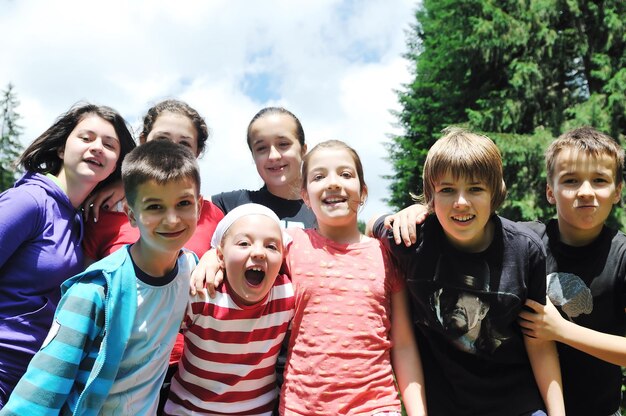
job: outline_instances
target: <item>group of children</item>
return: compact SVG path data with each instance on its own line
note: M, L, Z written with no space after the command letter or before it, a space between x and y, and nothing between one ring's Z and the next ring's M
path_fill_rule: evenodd
M119 246L103 254L87 249L95 263L62 284L60 299L46 337L2 409L0 415L95 414L163 414L354 415L401 416L403 405L407 415L619 415L621 368L626 362L624 278L626 274L624 234L607 229L603 223L621 196L624 150L610 138L588 127L572 131L557 139L547 151L547 199L557 206L558 218L547 223L517 224L495 215L506 194L500 153L491 139L460 129L448 129L429 151L424 169L424 204L370 222L372 238L359 232L357 216L368 195L359 154L343 142L332 140L320 143L307 153L302 127L296 117L281 108L259 112L248 126L248 144L266 186L255 193L239 191L212 198L219 208L201 198L197 157L201 152L202 123L171 101L163 112L145 119L142 144L125 156L118 149L109 159L120 160L126 205L125 213L101 212L89 226L118 223L112 237ZM158 398L180 328L185 343L161 411ZM89 149L91 156L77 158L92 170L106 165L102 149ZM276 368L284 338L289 346L282 382L277 384ZM209 287L189 296L189 278L193 269ZM191 239L203 241L195 253L184 248ZM277 216L266 201L289 210ZM113 135L97 131L97 144ZM208 216L208 225L199 233L199 223ZM93 187L72 205L82 204Z

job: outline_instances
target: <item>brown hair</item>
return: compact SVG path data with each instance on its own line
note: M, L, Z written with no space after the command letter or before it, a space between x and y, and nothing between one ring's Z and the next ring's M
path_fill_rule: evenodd
M493 213L502 203L506 196L506 186L503 179L503 170L501 153L493 141L487 137L456 127L448 127L443 132L443 136L429 149L423 171L423 183L424 193L422 199L431 212L434 208L435 183L449 171L455 179L462 177L481 180L485 182L491 192L491 209Z
M197 133L197 141L198 157L204 152L209 135L209 130L205 121L196 110L186 103L179 100L169 99L160 102L151 107L147 112L143 119L143 127L139 137L140 144L144 144L149 134L152 130L155 122L162 113L168 112L181 115L186 117L191 121L195 128Z
M618 187L623 181L623 176L625 152L618 142L609 136L589 126L585 126L574 129L563 134L553 141L548 147L545 154L547 181L552 184L556 160L560 152L566 149L570 149L581 152L592 157L597 158L602 155L606 155L612 158L615 162L615 182Z
M305 144L305 136L304 131L302 125L300 121L293 113L286 109L282 107L267 107L262 109L254 115L248 126L247 133L247 143L251 151L252 150L251 143L251 138L250 134L252 129L253 124L259 119L265 116L273 114L282 114L292 118L295 123L296 127L295 135L298 141L303 148Z
M362 163L359 156L355 150L344 142L339 140L328 140L318 144L304 156L302 164L302 190L306 190L308 179L308 167L311 156L317 151L327 149L341 149L347 151L354 161L359 181L361 194L367 191L367 186L365 182Z

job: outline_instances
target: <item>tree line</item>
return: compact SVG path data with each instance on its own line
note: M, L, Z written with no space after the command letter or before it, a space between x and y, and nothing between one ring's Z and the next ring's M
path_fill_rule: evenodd
M555 213L545 198L544 148L553 138L574 127L590 125L622 141L626 130L626 3L622 0L505 0L494 2L479 0L423 0L415 13L415 23L408 32L406 57L410 63L414 80L397 93L402 109L395 114L404 134L393 137L388 146L389 158L393 166L389 203L398 209L412 203L411 194L421 194L421 175L427 151L446 126L459 125L485 134L494 140L502 151L509 194L499 213L514 220L548 219ZM612 225L622 228L626 225L623 210L613 210Z

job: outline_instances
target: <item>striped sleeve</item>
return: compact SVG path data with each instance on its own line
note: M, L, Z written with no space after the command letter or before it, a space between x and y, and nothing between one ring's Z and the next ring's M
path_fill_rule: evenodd
M1 410L0 415L57 415L67 402L70 395L78 396L83 388L95 357L89 355L90 351L98 351L104 324L104 288L96 284L79 282L69 288L58 305L53 324L43 345L31 361L25 374L17 385L5 407Z

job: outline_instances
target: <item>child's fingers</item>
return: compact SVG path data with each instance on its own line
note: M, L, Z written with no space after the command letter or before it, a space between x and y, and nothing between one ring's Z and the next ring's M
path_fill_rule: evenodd
M534 312L538 312L541 311L544 305L541 304L531 299L527 299L525 305L526 306L533 310Z

